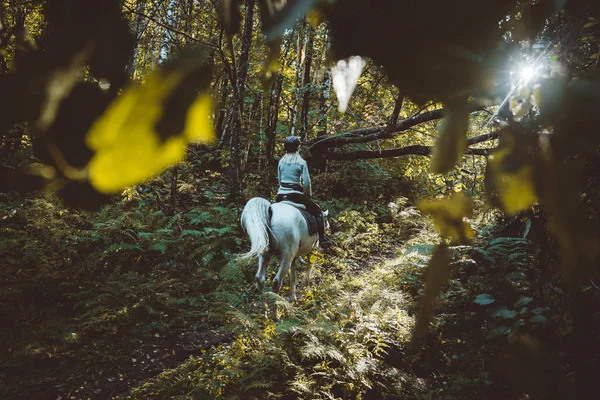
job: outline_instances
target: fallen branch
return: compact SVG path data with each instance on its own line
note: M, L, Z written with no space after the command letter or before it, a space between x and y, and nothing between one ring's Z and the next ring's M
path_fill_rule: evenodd
M418 145L405 146L407 147L377 151L379 150L366 150L346 152L338 152L334 151L322 152L321 156L330 160L348 160L371 159L395 157L409 155L429 156L434 148L430 146ZM467 140L468 146L496 139L498 138L498 134L492 133L473 137ZM464 155L470 155L487 156L492 148L466 148Z
M445 109L438 109L436 110L428 111L405 119L398 122L391 126L385 127L379 127L361 128L348 132L333 136L325 137L318 137L308 141L304 144L309 147L311 153L320 152L328 148L349 144L364 143L377 140L392 138L409 129L417 125L443 118ZM480 111L490 105L477 102L473 102L468 105L471 112Z

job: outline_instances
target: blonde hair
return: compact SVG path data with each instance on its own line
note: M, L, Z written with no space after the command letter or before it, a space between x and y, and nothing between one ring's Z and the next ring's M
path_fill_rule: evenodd
M305 161L304 160L297 150L296 152L291 153L287 153L280 159L280 163L287 164L301 164Z

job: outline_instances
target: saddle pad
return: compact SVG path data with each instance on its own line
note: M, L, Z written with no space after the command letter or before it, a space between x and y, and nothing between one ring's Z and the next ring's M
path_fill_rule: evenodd
M309 234L313 235L318 233L318 227L316 218L310 213L308 211L299 208L298 210L299 210L305 219L307 223Z

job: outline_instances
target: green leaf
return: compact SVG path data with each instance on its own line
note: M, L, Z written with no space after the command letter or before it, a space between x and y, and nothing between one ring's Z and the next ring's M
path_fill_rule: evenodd
M490 339L496 337L506 335L511 332L512 329L510 327L503 325L502 325L490 331L490 332L487 337L488 338Z
M524 306L530 303L530 302L534 300L530 297L524 296L520 296L520 298L512 305L516 308L519 308Z
M525 222L525 229L523 234L523 238L526 238L529 233L532 223L530 219L527 219Z
M532 313L538 315L540 315L547 311L549 311L549 308L547 307L540 307L532 310Z
M541 315L536 315L529 319L529 322L536 323L545 323L547 322L547 318L545 316Z
M492 295L483 293L479 295L475 298L474 303L481 305L486 305L491 304L495 302L495 298Z
M499 307L492 310L490 315L493 317L503 318L506 319L510 319L514 318L517 314L515 311L509 310L504 306L500 307Z

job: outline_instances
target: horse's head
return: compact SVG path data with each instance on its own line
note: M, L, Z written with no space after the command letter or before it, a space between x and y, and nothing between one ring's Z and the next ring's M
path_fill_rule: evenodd
M329 230L330 229L330 225L328 220L328 216L329 212L328 210L324 210L322 213L323 217L323 221L325 229L325 230Z

